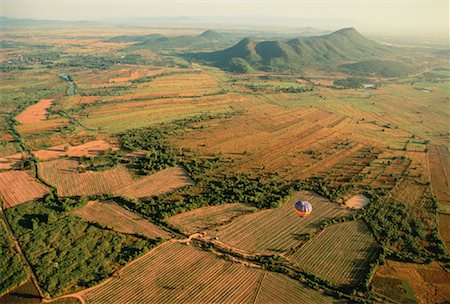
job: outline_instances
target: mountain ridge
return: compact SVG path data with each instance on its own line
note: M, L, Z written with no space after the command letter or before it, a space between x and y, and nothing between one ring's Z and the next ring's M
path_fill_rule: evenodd
M391 52L390 48L363 36L353 27L341 29L329 34L318 36L300 37L284 41L283 40L263 41L258 42L250 37L244 38L232 47L218 51L206 53L193 53L189 55L192 59L197 60L217 66L226 69L227 64L235 57L243 59L248 65L257 70L282 71L286 70L295 71L299 71L303 68L313 66L320 66L334 64L341 62L371 59L386 55Z

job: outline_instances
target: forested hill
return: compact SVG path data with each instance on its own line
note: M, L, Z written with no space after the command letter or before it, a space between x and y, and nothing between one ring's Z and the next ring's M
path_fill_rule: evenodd
M320 36L304 37L283 41L266 41L258 42L251 38L245 38L232 47L220 51L188 54L192 59L211 64L229 70L237 72L247 72L254 69L259 70L282 71L299 71L306 67L319 66L324 66L341 62L363 60L377 58L384 56L392 52L391 48L364 37L358 31L353 28L344 28L329 34Z

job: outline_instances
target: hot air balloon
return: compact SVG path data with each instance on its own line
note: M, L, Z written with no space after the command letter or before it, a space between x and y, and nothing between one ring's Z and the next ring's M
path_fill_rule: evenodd
M306 201L299 200L295 205L295 211L299 216L304 217L308 215L312 212L312 207L310 203Z

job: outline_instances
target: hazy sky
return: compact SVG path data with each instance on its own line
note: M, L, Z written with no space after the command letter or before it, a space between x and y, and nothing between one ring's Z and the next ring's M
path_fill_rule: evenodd
M186 16L190 17L201 16L272 16L298 18L304 20L298 25L305 26L308 20L315 19L333 19L335 24L331 21L329 28L341 24L353 25L368 29L414 31L419 30L429 32L448 33L449 23L449 0L443 0L290 0L283 0L279 1L271 0L198 0L194 1L184 0L168 0L164 1L146 0L30 0L0 0L0 14L9 17L45 19L80 20L91 20L107 18L129 18L175 16Z

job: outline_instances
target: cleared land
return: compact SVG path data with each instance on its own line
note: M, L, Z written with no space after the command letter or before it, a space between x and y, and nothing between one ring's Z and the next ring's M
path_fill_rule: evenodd
M338 285L346 285L355 284L361 281L369 269L369 265L376 255L379 249L377 244L367 226L362 220L354 221L337 224L328 227L318 235L314 237L298 250L289 255L289 258L300 267L320 277Z
M228 204L216 206L210 206L196 209L170 217L167 221L171 224L185 231L190 234L222 225L235 218L244 214L253 212L257 210L256 208L239 203L235 203L233 204Z
M130 198L140 198L154 196L173 191L186 186L191 185L194 183L187 175L184 169L180 167L172 167L163 170L151 175L143 177L138 180L131 183L122 188L118 189L114 193L118 195Z
M58 118L54 119L37 121L32 123L22 124L17 126L17 128L18 132L24 135L33 134L31 133L36 133L48 130L53 130L59 127L60 127L64 126L68 124L69 120L65 118Z
M326 297L319 292L302 286L300 283L278 274L265 273L263 270L252 268L222 260L207 252L175 242L167 242L123 269L117 275L98 287L84 292L84 296L90 304L105 303L113 301L119 303L181 303L264 303L267 298L271 296L273 289L272 283L282 285L285 292L279 294L274 303L332 303L333 299ZM289 302L293 298L296 302Z
M42 99L37 103L33 105L30 106L18 115L17 114L16 119L19 123L24 124L29 124L36 123L47 119L47 109L51 106L54 99Z
M233 247L250 252L267 253L276 253L285 252L298 245L300 242L299 238L304 234L315 232L318 228L318 224L322 221L345 215L350 213L350 211L312 192L306 191L300 191L288 202L278 208L269 210L265 210L242 216L226 226L220 227L217 232L211 232L211 234L218 237L221 242ZM313 210L309 216L303 218L297 215L294 210L294 203L300 199L311 202Z
M370 201L367 197L362 194L359 194L352 197L345 202L346 206L353 208L359 209L364 207L370 203Z
M95 156L104 151L109 149L114 150L118 150L118 147L107 142L103 140L95 140L79 145L75 146L67 145L60 145L45 149L37 151L33 153L35 156L41 160L50 160L59 158L64 157L75 157L86 156L88 157Z
M40 183L32 176L30 171L9 171L0 173L0 195L3 202L3 207L8 208L42 197L50 192L45 186Z
M21 159L26 157L26 154L24 153L19 153L15 154L7 156L0 158L0 170L7 170L12 169L18 166L18 164L21 160Z
M123 233L134 234L140 234L152 239L161 238L169 239L170 235L156 225L150 222L146 219L132 212L127 210L112 202L100 202L90 201L87 205L75 210L74 214L79 216L89 221L98 223Z

